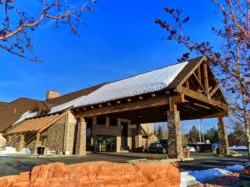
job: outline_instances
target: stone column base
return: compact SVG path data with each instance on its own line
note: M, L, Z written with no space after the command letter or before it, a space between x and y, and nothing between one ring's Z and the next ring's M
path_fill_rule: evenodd
M86 155L86 123L84 119L83 118L81 119L80 120L77 125L78 125L77 143L77 147L76 154L79 155Z
M180 118L179 111L169 111L167 112L168 120L168 157L171 158L183 158L183 153L182 136L180 126Z
M220 155L224 155L229 154L228 143L228 139L226 131L226 127L224 121L222 117L219 117L218 120L218 125L219 141L219 153Z

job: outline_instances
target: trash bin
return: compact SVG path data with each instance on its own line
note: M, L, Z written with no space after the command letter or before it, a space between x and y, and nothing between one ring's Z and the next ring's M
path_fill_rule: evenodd
M43 146L39 147L37 149L37 154L42 155L44 154L45 147Z

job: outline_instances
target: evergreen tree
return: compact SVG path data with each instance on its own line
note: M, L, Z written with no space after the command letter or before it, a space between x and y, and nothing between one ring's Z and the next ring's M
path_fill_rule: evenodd
M189 135L189 142L191 143L195 143L200 141L199 134L200 133L198 129L194 126L193 126L189 132L188 137Z
M159 126L157 132L157 138L159 139L163 139L163 131L161 126Z
M218 131L215 127L211 128L210 128L205 135L205 139L208 140L210 140L211 143L218 143L219 142L219 138Z

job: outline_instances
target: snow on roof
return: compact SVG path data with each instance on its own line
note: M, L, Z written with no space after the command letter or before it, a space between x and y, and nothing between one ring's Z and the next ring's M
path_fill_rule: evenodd
M56 106L51 109L50 113L53 113L61 111L71 107L76 108L74 107L86 106L106 102L124 98L150 93L161 90L168 87L168 86L188 63L188 62L181 63L169 66L159 69L148 72L117 81L107 84L101 87L87 96L82 96L69 102Z
M26 119L31 118L37 115L37 112L30 113L32 112L28 111L24 113L23 113L19 119L14 123L10 126L13 126L25 120Z

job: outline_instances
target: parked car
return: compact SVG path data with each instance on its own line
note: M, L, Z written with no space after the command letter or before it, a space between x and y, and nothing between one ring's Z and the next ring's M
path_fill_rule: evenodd
M196 143L194 144L188 144L188 146L193 147L194 147L195 151L198 152L212 152L213 151L212 144L200 144Z
M160 153L167 154L168 152L168 140L166 139L162 139L160 140L159 140L150 144L149 147L149 152L154 153Z
M239 177L240 177L241 185L241 186L245 187L249 187L250 185L250 165L247 165L244 169L242 173L241 173Z
M192 146L184 145L183 148L186 149L187 149L191 152L196 152L195 148Z

